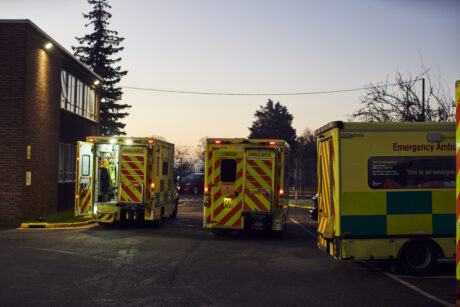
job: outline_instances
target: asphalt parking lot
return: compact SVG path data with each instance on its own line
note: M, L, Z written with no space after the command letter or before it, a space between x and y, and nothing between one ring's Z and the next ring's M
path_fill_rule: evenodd
M443 261L433 275L421 277L410 276L389 272L383 262L337 262L317 249L315 236L316 222L308 218L305 209L291 208L286 233L281 237L260 233L216 236L202 229L201 198L183 194L177 219L164 221L158 228L151 225L115 227L103 227L96 224L72 229L1 229L0 234L2 273L0 277L0 305L5 306L20 306L28 304L39 306L60 305L161 306L338 306L446 306L455 304L455 261Z

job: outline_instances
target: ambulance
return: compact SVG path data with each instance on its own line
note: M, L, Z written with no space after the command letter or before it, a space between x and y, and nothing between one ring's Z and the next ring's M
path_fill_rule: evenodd
M318 207L319 211L318 228L318 247L336 259L395 259L407 273L425 273L433 269L439 257L451 258L455 256L455 222L456 218L455 193L456 184L455 135L455 123L427 123L423 122L384 123L332 122L315 131L317 138L318 162Z
M223 233L235 230L263 230L280 232L284 230L287 216L288 202L284 195L287 188L287 165L289 150L289 145L282 140L248 139L210 138L206 140L205 164L204 206L203 223L204 229L209 229L216 233Z
M84 142L77 142L75 215L93 217L101 224L115 223L129 221L153 221L158 225L162 218L176 218L178 207L178 196L173 177L174 145L164 141L151 138L109 137L91 136Z

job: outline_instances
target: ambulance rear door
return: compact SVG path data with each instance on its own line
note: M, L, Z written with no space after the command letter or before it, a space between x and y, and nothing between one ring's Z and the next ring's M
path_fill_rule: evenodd
M145 147L122 146L120 152L119 182L118 197L119 202L124 203L144 203L144 191L146 190L147 166L147 148Z
M245 159L246 163L245 172L244 209L245 212L261 212L268 213L272 211L273 205L275 169L275 153L273 150L259 149L248 149L245 154Z
M212 185L210 193L211 201L211 222L213 222L215 227L243 228L242 210L243 184L243 149L229 150L222 149L213 151L212 160L213 173Z
M93 214L92 213L94 194L94 168L93 151L92 153L93 143L83 142L78 141L77 144L76 177L77 178L76 185L75 210L76 215L84 216Z

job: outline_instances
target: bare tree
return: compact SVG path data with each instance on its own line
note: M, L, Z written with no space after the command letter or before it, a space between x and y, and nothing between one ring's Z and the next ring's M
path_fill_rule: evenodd
M399 71L395 77L395 83L392 84L387 81L369 85L364 96L361 99L361 107L351 115L353 118L365 121L374 122L400 122L415 121L419 122L432 121L436 122L455 121L455 101L445 93L444 89L440 82L436 84L433 82L428 69L423 67L423 72L419 75L415 77L409 74L406 78ZM427 86L423 93L425 81Z
M193 164L190 160L190 148L186 146L180 146L180 145L175 147L175 151L174 160L175 160L174 167L174 172L175 176L180 176L182 177L187 175L193 172Z
M295 152L293 152L294 158L294 167L293 167L290 175L294 178L294 188L301 193L314 193L317 187L316 180L316 159L317 155L316 144L316 138L314 134L310 129L306 128L300 136L296 138L297 148Z
M200 138L198 144L196 148L196 154L198 161L198 163L204 167L205 159L206 142L208 137L206 136Z
M162 136L154 134L153 134L149 136L150 138L159 139L157 140L167 141L166 138L165 138Z

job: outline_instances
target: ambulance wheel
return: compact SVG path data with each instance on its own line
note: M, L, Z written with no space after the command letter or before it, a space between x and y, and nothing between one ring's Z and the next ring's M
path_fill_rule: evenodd
M421 274L427 274L433 270L437 262L437 251L433 243L429 241L414 241L406 244L403 248L400 258L402 269L407 273L420 275Z
M196 186L194 186L192 191L194 195L197 195L199 192L199 188Z

